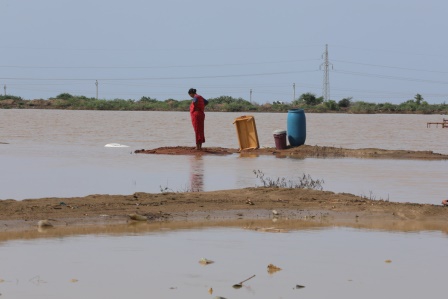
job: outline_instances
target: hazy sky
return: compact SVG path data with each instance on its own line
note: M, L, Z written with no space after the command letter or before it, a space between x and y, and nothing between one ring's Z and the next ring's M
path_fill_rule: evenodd
M213 0L166 0L160 1L136 0L0 0L0 92L15 95L26 99L49 98L64 92L91 97L96 97L96 79L98 83L99 98L112 99L117 98L138 100L143 96L164 100L171 98L179 100L188 99L187 91L192 86L206 98L228 95L249 100L252 89L252 101L262 103L278 100L290 102L294 95L293 83L296 96L309 91L321 97L324 77L322 56L327 43L332 67L329 72L330 98L337 101L345 97L371 102L385 102L400 103L413 98L418 92L430 103L448 102L448 61L445 56L448 49L448 1L444 0L246 0L217 1Z

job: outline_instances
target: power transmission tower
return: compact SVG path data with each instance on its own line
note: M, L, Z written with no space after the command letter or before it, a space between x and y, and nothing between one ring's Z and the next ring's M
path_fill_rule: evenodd
M328 44L326 44L326 48L325 51L322 56L323 56L324 61L321 65L321 70L323 67L324 72L323 85L322 95L323 94L324 101L328 101L330 98L330 90L329 75L329 71L330 65L333 70L333 64L329 62L328 55Z

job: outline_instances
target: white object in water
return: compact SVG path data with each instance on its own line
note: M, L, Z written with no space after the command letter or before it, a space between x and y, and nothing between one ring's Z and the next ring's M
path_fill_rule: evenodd
M108 143L110 144L106 144L105 147L118 147L122 148L125 147L129 147L129 146L116 143Z

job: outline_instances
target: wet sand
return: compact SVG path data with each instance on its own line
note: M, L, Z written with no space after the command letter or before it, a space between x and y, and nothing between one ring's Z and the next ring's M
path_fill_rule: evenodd
M349 194L306 189L260 188L204 192L164 193L153 194L147 193L137 193L130 195L92 195L84 197L66 198L47 198L17 201L13 200L0 200L0 232L15 231L36 230L39 220L47 220L56 228L123 224L137 222L155 223L162 222L184 223L219 222L237 220L302 220L330 225L340 225L374 227L380 228L389 226L410 229L416 227L448 231L445 227L448 219L448 208L439 204L394 203L382 200L373 200Z
M303 145L298 147L289 147L285 149L268 148L250 149L242 149L244 150L216 147L205 147L201 150L197 150L193 147L178 146L176 147L161 147L153 149L144 149L136 150L135 153L140 154L153 154L176 155L228 155L236 153L243 155L274 155L278 157L311 158L370 158L393 159L406 159L429 160L444 160L448 159L448 155L441 154L430 151L387 150L374 148L352 149L338 148L336 147Z

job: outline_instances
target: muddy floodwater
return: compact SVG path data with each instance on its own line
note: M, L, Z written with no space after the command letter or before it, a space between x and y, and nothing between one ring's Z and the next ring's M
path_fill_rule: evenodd
M448 235L436 231L394 232L337 227L301 227L299 223L295 229L281 232L264 232L242 228L248 224L243 221L240 227L227 228L163 229L163 223L157 231L137 232L130 228L118 227L116 232L66 236L44 236L50 232L41 232L41 238L4 241L0 242L0 292L3 298L131 298L135 297L162 298L292 298L446 298L446 270L448 266ZM242 288L234 290L233 285L252 276L256 276L244 283ZM267 271L270 264L282 269L271 274ZM214 262L206 266L199 263L203 258Z
M283 219L276 223L263 223L260 230L256 221L241 220L229 225L174 228L168 223L129 225L91 228L88 232L69 227L38 231L0 232L0 297L8 298L189 298L446 298L447 237L444 232L417 229L379 230L329 226L323 221L296 223ZM321 159L315 158L297 159L266 156L179 156L134 154L135 150L171 146L195 146L188 112L147 112L0 110L0 200L51 197L62 198L95 194L132 194L136 192L188 191L195 190L209 191L253 187L261 184L252 171L259 170L269 177L293 179L305 173L324 181L323 190L352 193L374 199L386 199L392 201L439 204L447 196L448 166L447 161L368 159ZM442 115L375 115L307 114L307 144L348 148L376 148L427 151L448 154L448 129L426 127L426 123L441 121ZM206 146L238 148L238 141L232 121L242 113L206 113ZM273 131L286 128L286 113L270 114L255 114L260 146L274 147ZM288 229L266 232L283 221L287 222ZM231 286L254 275L238 290ZM266 271L271 264L282 270L272 273ZM128 147L108 148L105 144L117 143ZM199 263L202 258L214 261L206 266Z
M19 200L28 198L85 196L91 194L131 194L135 192L159 192L163 190L179 191L198 190L207 191L233 189L258 186L261 182L254 175L253 170L261 170L266 176L274 179L283 177L293 180L305 173L316 179L324 179L324 190L350 193L376 199L386 199L399 202L438 203L448 196L446 187L448 162L443 160L435 161L369 159L301 159L231 155L216 157L142 155L132 153L138 149L148 149L166 146L194 146L194 135L188 112L132 112L100 111L22 110L0 110L0 161L2 168L0 175L0 199L14 199ZM431 151L448 155L448 129L427 127L426 123L442 121L443 115L360 115L338 114L306 114L307 126L306 144L350 148L372 148ZM238 140L233 121L244 113L206 113L206 142L203 146L238 148ZM274 147L273 130L286 128L287 113L258 113L254 115L261 147ZM110 142L128 146L123 148L106 148Z

